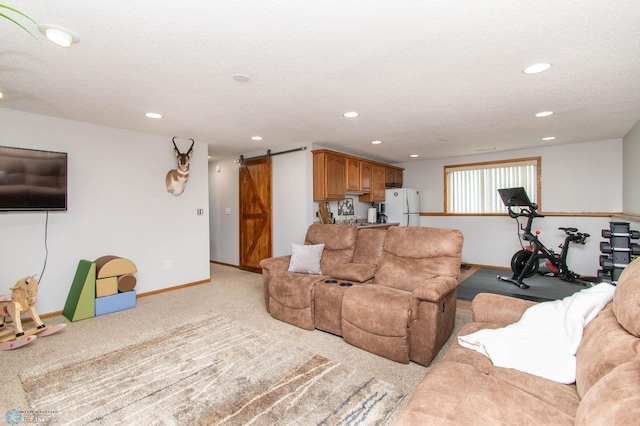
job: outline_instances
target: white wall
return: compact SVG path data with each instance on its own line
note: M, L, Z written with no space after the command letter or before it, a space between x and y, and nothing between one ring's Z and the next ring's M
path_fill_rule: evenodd
M629 214L640 215L640 122L639 120L624 138L623 157L623 171L624 175L623 198L623 211Z
M421 193L421 212L440 213L444 211L444 184L443 169L445 165L524 157L541 156L542 212L610 213L623 211L623 140L615 139L567 145L550 145L532 149L396 164L404 169L404 186L417 188ZM314 215L319 206L312 201L312 155L309 149L304 152L273 157L274 243L274 255L290 254L290 242L302 242L308 225L317 219ZM508 267L512 254L520 248L515 220L505 216L495 217L421 216L421 225L461 229L465 237L463 260L468 263ZM211 260L238 265L238 168L230 159L211 163ZM574 244L570 247L568 262L573 271L586 275L596 275L599 265L601 230L608 229L610 220L623 221L619 218L572 216L548 216L534 221L534 228L541 231L541 240L558 252L564 234L558 227L574 227L592 235L584 246ZM638 144L637 126L625 139L625 157L631 143L637 156ZM356 214L365 217L368 204L358 203L355 195ZM638 180L636 171L633 180L629 181L626 171L624 182L633 187ZM224 215L224 207L232 207L232 216ZM330 202L330 208L337 214L337 202ZM638 223L631 221L631 229L639 229ZM233 170L230 176L223 176L230 166ZM221 165L221 173L215 173L215 165ZM628 167L635 168L636 161Z
M404 186L419 189L421 197L421 212L440 213L444 211L444 178L443 167L447 165L536 156L541 156L541 212L622 212L622 140L616 139L565 145L554 145L531 149L397 164L404 169ZM458 216L421 216L421 225L461 229L464 235L463 261L474 264L508 267L513 253L520 248L515 220L508 217ZM568 262L571 269L581 274L596 275L599 265L601 230L609 227L610 217L550 216L534 220L534 228L541 231L540 240L558 252L564 233L558 227L574 227L591 235L585 246L571 245Z
M210 238L210 259L223 263L234 265L239 265L239 200L238 196L239 190L239 166L233 162L236 158L209 162L209 170Z
M273 215L272 219L273 229L273 256L291 254L291 243L303 243L307 228L313 221L314 214L313 209L313 189L312 185L313 173L313 164L312 155L309 147L305 150L272 157Z
M0 145L68 152L68 212L50 212L48 228L48 261L39 291L37 308L40 313L55 312L63 309L79 260L94 260L104 255L114 255L129 258L138 268L136 292L141 293L209 279L207 146L196 141L187 188L181 196L175 197L167 193L164 182L167 171L175 167L176 162L170 138L42 116L4 109L0 109ZM45 212L23 213L0 213L0 293L7 293L20 277L41 273L45 256L44 238ZM203 209L205 215L197 216L196 209ZM171 261L171 269L165 269L166 260Z
M627 215L631 215L617 221L629 222L631 230L640 230L640 190L639 186L640 178L640 120L635 125L623 139L623 212ZM640 244L639 240L632 240L633 243Z
M311 146L302 143L294 146L279 147L274 153L303 147L307 150L272 156L272 206L273 256L291 254L291 242L302 243L308 227L314 220L312 185L313 175ZM232 265L239 265L239 177L238 164L233 163L236 158L213 161L209 164L210 196L211 260ZM262 152L244 154L245 158L266 154ZM226 214L226 209L231 209L231 215ZM220 173L216 170L220 166Z

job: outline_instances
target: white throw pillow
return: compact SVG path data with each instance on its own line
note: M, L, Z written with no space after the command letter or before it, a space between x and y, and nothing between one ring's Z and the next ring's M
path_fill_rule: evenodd
M292 253L288 270L290 272L295 272L320 275L322 274L320 267L320 263L325 244L309 245L301 245L292 243Z

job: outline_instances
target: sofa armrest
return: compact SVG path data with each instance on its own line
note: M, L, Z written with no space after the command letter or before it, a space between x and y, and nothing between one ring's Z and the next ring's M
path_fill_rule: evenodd
M455 325L456 305L457 296L456 291L457 279L453 277L440 276L427 280L412 291L410 296L409 341L409 347L410 359L423 365L429 365L451 334Z
M336 279L363 283L371 280L374 276L376 268L376 265L363 263L348 263L333 267L323 272L324 274Z
M262 269L263 281L263 292L266 311L269 312L269 282L270 282L272 273L278 271L287 271L289 267L291 255L287 255L285 256L281 256L263 259L259 263Z
M536 302L524 300L508 296L486 293L480 293L473 299L471 307L474 321L479 322L485 322L501 326L505 326L519 321L522 315L526 309L536 304Z
M428 280L423 284L415 288L412 293L412 298L432 302L438 302L444 296L456 288L457 283L457 279L453 277L448 277L440 276Z
M261 260L259 264L263 270L272 271L278 270L283 271L288 271L291 255L287 255L285 256L281 256L269 258Z

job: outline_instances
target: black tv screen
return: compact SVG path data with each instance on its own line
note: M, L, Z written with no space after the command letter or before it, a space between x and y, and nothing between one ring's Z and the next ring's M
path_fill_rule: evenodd
M0 211L28 211L51 210L67 210L67 153L0 146Z

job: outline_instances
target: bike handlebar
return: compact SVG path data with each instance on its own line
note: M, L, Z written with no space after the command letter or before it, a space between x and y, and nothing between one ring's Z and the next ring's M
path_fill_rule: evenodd
M513 218L522 217L546 217L543 215L536 212L537 207L534 203L530 208L520 208L520 212L518 213L512 210L514 206L508 206L508 212L509 216Z
M508 205L508 213L511 218L525 217L529 218L526 228L521 225L521 229L530 235L532 222L532 218L543 218L545 216L537 212L537 205L534 203L527 207L520 206L520 211L516 212L512 209L517 206ZM570 228L563 227L557 228L562 230L571 237L569 240L581 244L585 244L585 240L591 235L587 233L580 233L577 228L569 227ZM525 237L525 240L529 240L531 237L535 238L535 236L528 237L530 238Z
M558 230L562 230L568 235L575 236L586 239L590 236L590 235L591 234L578 232L578 229L573 227L567 228L563 227L559 227Z
M570 233L575 233L579 230L577 228L569 227L571 228L562 227L557 228L566 232L565 233L569 234Z

